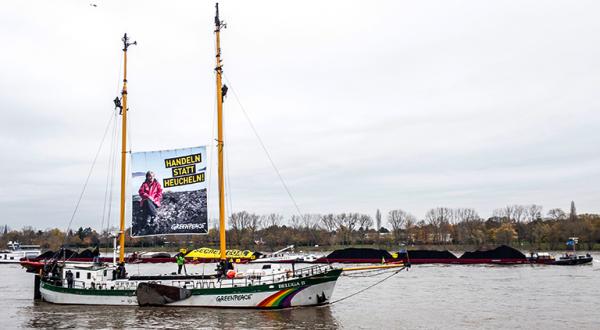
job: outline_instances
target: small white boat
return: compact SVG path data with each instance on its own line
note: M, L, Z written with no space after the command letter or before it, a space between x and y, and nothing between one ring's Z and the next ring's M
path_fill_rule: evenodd
M18 242L9 241L7 245L8 249L0 251L0 263L19 263L21 258L34 258L41 254L40 245L22 245Z
M314 254L295 253L293 252L287 252L287 250L293 249L295 245L291 245L287 247L269 254L265 254L254 260L250 261L250 263L311 263L322 257Z

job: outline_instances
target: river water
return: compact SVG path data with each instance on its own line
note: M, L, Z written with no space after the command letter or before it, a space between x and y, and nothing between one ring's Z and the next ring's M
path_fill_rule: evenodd
M62 306L33 301L33 275L25 272L19 265L0 265L0 329L29 328L121 328L282 329L537 329L600 329L600 262L600 254L595 254L593 265L571 266L422 265L414 266L361 293L328 306L272 311L193 308ZM384 279L390 272L370 277L340 277L332 300L341 299ZM127 272L152 274L176 271L176 264L130 265ZM187 265L188 272L202 273L202 265ZM204 266L207 273L215 267Z

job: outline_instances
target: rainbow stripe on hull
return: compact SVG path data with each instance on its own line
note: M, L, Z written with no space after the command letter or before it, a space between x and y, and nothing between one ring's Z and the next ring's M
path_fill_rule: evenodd
M307 287L305 286L300 287L285 289L279 291L260 302L257 307L262 308L284 308L291 307L291 301L295 295Z

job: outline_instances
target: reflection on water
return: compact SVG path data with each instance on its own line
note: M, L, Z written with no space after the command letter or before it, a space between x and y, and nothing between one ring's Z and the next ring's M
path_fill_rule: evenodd
M24 318L24 322L19 326L27 328L53 328L57 329L72 328L177 328L196 328L245 329L268 328L303 329L309 328L326 329L333 329L338 328L338 323L332 314L330 306L279 310L224 309L165 307L126 307L104 306L71 306L57 305L41 302L36 302L29 306L25 307L19 312Z

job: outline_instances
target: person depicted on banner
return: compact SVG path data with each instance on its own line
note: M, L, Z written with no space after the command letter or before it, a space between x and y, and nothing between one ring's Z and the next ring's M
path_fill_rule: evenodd
M141 205L142 213L147 225L153 225L154 219L157 214L157 210L160 206L160 203L162 199L162 193L163 189L159 182L155 178L155 173L149 170L146 174L146 180L142 184L139 189L139 195L141 198Z

